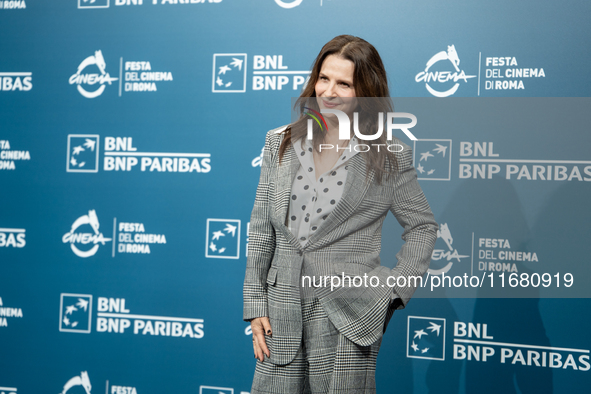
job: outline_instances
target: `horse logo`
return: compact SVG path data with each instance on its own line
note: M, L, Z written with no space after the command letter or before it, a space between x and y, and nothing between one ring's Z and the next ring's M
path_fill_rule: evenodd
M439 97L446 97L454 94L459 89L459 79L467 83L467 79L477 77L474 75L467 75L459 68L460 60L454 45L449 45L446 51L441 51L437 53L428 60L426 64L425 70L417 74L415 78L415 82L425 82L426 89L434 96ZM432 66L441 61L449 61L454 68L456 72L442 71L430 71ZM444 83L448 81L453 81L455 84L449 89L445 91L439 91L435 89L428 82L434 83L432 82Z
M63 391L59 394L66 394L70 388L77 386L82 386L86 392L86 394L91 394L91 385L87 371L82 371L80 376L76 376L70 379L64 386Z
M453 242L453 238L451 232L447 223L441 223L437 232L437 238L443 240L449 249L446 251L442 249L434 249L432 256L432 260L435 261L446 259L447 263L444 267L438 269L434 268L429 268L428 271L431 275L439 275L443 273L447 273L453 265L453 259L460 263L462 258L471 257L467 255L460 255L457 250L452 246Z
M99 247L99 243L103 245L108 241L112 240L109 238L105 238L99 230L100 225L95 210L89 210L88 214L80 217L72 224L70 231L63 236L62 241L65 243L70 243L71 249L77 256L85 258L95 255ZM80 226L88 224L92 227L94 234L90 233L76 233L76 231ZM83 244L93 244L92 248L86 251L81 250L75 245L76 243Z

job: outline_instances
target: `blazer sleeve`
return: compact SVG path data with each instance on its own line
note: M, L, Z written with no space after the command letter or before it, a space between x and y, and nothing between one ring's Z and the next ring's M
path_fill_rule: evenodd
M390 210L404 229L402 238L405 242L396 256L397 264L390 274L395 277L402 276L406 278L406 286L393 286L394 298L398 296L401 301L397 301L396 309L404 308L417 288L413 278L422 277L428 269L437 236L438 225L420 186L417 179L416 171L412 164L412 149L404 144L405 148L398 156L398 173L396 177ZM404 280L399 280L400 284L404 284ZM418 279L416 284L420 284Z
M272 166L277 158L280 137L273 130L267 133L263 154L260 178L256 193L254 206L251 216L249 230L248 256L243 291L244 304L243 319L248 321L258 317L268 316L266 281L275 249L275 232L271 222L270 210L271 206L270 195Z

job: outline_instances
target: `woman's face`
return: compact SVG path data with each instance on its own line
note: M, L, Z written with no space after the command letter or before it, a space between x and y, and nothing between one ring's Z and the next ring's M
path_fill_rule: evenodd
M354 69L355 69L354 63L336 55L328 55L322 64L318 80L315 86L315 92L320 110L327 109L335 109L343 111L350 117L356 107L355 91L353 84Z

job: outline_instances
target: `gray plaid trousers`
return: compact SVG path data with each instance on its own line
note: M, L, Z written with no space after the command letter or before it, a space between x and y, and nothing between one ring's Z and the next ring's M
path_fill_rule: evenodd
M302 310L303 336L301 344L293 361L286 365L275 365L266 356L264 362L257 361L251 394L297 394L301 393L312 394L324 393L329 394L343 393L352 394L367 394L376 392L375 376L376 360L381 342L381 338L370 346L361 346L354 343L338 332L322 309L318 299L302 298Z

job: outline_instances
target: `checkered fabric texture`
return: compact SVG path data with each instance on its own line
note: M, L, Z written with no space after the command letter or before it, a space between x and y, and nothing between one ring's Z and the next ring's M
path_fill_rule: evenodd
M389 276L422 276L427 270L436 239L437 224L417 180L417 176L413 166L411 149L398 140L392 142L404 145L404 150L397 154L398 171L378 184L371 170L368 176L364 157L359 154L352 158L342 198L333 211L303 247L285 225L293 180L300 164L291 145L279 163L278 152L283 135L276 133L277 128L267 134L260 179L250 223L249 246L244 288L244 320L268 315L273 332L270 362L285 366L295 358L302 340L301 275L304 261L312 274L318 276L346 274L376 276L384 286L341 287L335 290L322 286L314 289L312 298L318 298L324 312L338 331L351 341L361 346L370 346L382 337L387 317L392 316L391 308L404 308L417 288L413 285L389 287L385 285ZM396 257L398 261L393 271L380 265L381 232L383 222L389 210L404 229L402 236L405 243ZM391 302L394 297L399 297L396 304Z

